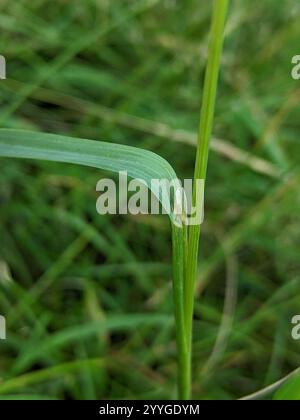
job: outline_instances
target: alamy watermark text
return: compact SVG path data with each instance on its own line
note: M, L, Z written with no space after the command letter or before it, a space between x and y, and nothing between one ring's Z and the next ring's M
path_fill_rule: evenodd
M0 340L5 340L6 338L6 322L5 317L4 317L0 315Z
M295 80L299 80L300 78L300 55L296 55L292 57L292 62L293 66L291 74L293 79Z
M0 79L6 79L6 60L4 56L2 55L0 55Z
M123 215L129 214L133 215L150 214L152 215L165 214L169 215L173 223L181 227L183 225L199 225L203 222L204 216L204 180L199 179L194 182L192 179L187 179L182 182L178 179L151 179L148 183L141 179L128 179L128 175L126 171L120 171L118 183L111 179L102 179L97 183L96 190L100 194L97 200L96 207L98 214L103 215L107 214L114 215L118 214Z

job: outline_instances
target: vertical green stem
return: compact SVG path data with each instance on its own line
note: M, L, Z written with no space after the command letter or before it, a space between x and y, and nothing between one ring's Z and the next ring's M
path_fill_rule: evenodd
M190 366L190 357L189 346L187 340L184 309L184 280L186 265L185 267L187 239L187 230L185 226L179 227L172 223L173 256L173 288L174 304L176 328L177 354L178 360L178 399L185 400L189 399L190 393L190 388L191 380L190 375L191 371Z
M173 287L176 327L176 332L178 360L178 399L188 400L191 396L191 366L192 344L192 334L195 286L197 272L198 250L201 229L199 225L178 227L173 224L172 228L173 246ZM208 59L204 85L204 89L200 120L194 179L193 203L195 207L197 198L195 184L198 179L205 180L208 160L210 139L212 134L212 130L221 56L224 38L224 30L229 0L213 0L213 13L210 37Z
M219 74L224 37L224 29L227 13L229 0L213 0L213 13L209 44L208 59L205 78L198 139L194 178L194 182L199 179L205 180L206 176L210 142L212 131ZM188 239L188 250L184 286L184 312L186 337L190 359L191 358L192 348L192 335L195 287L197 272L198 252L201 229L200 225L189 226ZM193 204L195 207L196 201L196 190L194 185ZM192 366L190 361L189 366Z

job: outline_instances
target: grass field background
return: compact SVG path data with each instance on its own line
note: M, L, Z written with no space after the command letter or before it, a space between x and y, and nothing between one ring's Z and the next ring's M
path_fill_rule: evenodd
M6 316L8 340L0 342L0 398L102 399L166 399L175 397L176 353L171 290L171 238L168 218L155 216L99 216L96 212L96 182L108 173L71 165L0 159L0 314ZM299 144L300 82L291 78L292 56L299 54L300 6L296 0L232 0L227 27L206 193L206 215L201 243L200 267L195 310L193 369L193 396L197 399L237 399L279 379L299 366L299 343L291 338L291 318L300 312L300 248ZM173 165L181 178L192 178L212 1L183 0L95 1L2 0L0 15L1 34L0 52L7 59L7 79L0 81L0 127L29 129L138 146L159 153Z

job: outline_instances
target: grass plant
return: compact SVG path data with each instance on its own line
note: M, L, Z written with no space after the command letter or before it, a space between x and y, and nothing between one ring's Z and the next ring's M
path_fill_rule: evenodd
M231 2L227 0L171 2L152 1L122 2L61 3L59 10L46 0L35 2L6 2L0 17L4 28L1 52L7 59L7 80L1 82L0 141L1 172L0 206L0 313L7 316L8 339L1 348L0 396L11 398L119 398L164 399L174 397L175 357L177 361L177 399L236 399L250 393L249 399L273 394L298 366L298 344L290 340L290 318L299 310L299 261L297 229L299 225L298 174L296 169L298 156L299 87L289 76L291 56L297 53L299 34L299 12L293 0L261 2L253 9L253 1ZM195 160L194 180L203 179L206 185L206 223L202 226L178 226L170 214L172 241L166 218L138 216L134 218L98 217L95 210L94 189L100 173L127 171L131 177L142 178L150 189L152 178L190 178ZM220 68L223 76L220 96L216 99ZM172 308L175 314L177 351L175 349ZM221 63L226 18L227 43ZM299 382L295 378L290 386L296 396ZM169 298L171 275L173 280L173 304ZM198 136L193 129L198 125L200 96L201 108ZM97 12L104 24L99 28ZM215 105L219 107L214 125ZM208 166L209 149L213 152Z

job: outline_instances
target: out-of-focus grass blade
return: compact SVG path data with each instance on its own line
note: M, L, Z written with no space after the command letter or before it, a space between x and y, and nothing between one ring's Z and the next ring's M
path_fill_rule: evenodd
M155 153L145 150L129 146L97 141L72 138L64 136L19 130L0 129L0 157L36 159L59 162L72 163L107 170L114 172L127 171L129 177L141 179L147 186L161 203L166 210L170 205L165 201L171 198L167 197L160 193L160 189L150 183L152 179L166 179L170 181L177 179L176 173L167 161Z
M30 367L35 361L42 359L48 354L70 344L82 341L94 336L110 331L130 331L135 330L140 327L168 325L173 320L170 316L163 314L137 314L125 315L123 314L119 316L112 316L102 321L91 322L88 324L77 325L58 332L45 339L41 345L37 346L36 343L29 343L24 351L16 360L14 369L19 372L24 371ZM0 383L0 394L2 388L1 381Z
M18 377L10 379L3 383L0 383L0 393L3 394L21 389L25 387L25 388L41 382L48 381L58 378L64 377L70 374L74 374L91 367L94 368L99 368L103 361L102 359L91 359L87 360L82 360L71 362L41 370L30 373L28 373Z

